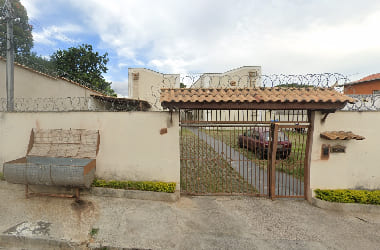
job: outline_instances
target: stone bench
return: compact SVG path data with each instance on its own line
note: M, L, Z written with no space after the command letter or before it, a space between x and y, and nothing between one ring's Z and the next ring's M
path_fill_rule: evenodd
M33 129L31 133L29 144L26 156L16 160L4 163L3 170L6 181L13 183L26 185L26 194L29 195L28 189L28 185L62 186L67 187L77 188L77 192L75 196L79 198L79 188L89 188L95 177L96 163L96 158L99 148L99 131L95 130L75 129L63 130L65 129Z

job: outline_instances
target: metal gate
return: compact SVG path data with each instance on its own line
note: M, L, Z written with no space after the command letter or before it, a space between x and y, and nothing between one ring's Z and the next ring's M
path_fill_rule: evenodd
M308 183L308 139L310 130L309 116L307 110L268 111L264 110L182 110L180 115L181 173L181 192L186 194L203 195L244 195L278 197L305 197L305 187Z

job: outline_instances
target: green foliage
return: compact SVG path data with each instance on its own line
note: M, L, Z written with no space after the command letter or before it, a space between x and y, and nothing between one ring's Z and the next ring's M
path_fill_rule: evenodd
M186 85L184 83L180 82L180 88L186 88Z
M15 21L13 29L14 39L14 48L15 54L22 55L29 54L31 49L33 46L33 40L32 31L33 27L28 23L28 17L27 12L24 6L20 2L20 0L12 0L11 3L14 13L15 17L20 19L19 21ZM0 47L1 55L5 57L7 44L6 35L6 22L0 22ZM0 7L3 7L5 0L0 0Z
M98 235L99 228L93 228L89 231L91 232L89 233L91 237L94 237L97 233Z
M92 45L84 44L77 47L72 47L65 50L57 50L51 57L52 62L54 63L57 70L59 76L67 78L71 80L76 81L80 80L80 82L88 83L90 88L100 91L107 95L116 96L115 92L111 88L111 83L105 80L102 74L107 72L108 68L106 66L109 60L108 53L101 55L97 52L93 51Z
M54 63L50 60L43 57L39 56L34 52L29 53L31 54L23 55L16 55L15 57L15 61L20 64L24 65L35 70L49 75L55 77L57 76L57 71Z
M315 190L316 196L317 198L323 200L333 202L346 203L350 203L371 204L380 205L380 190L371 191L365 190L349 190L345 189L329 190L325 190L317 189Z
M100 179L95 179L91 186L96 187L112 188L116 189L135 190L151 191L158 192L175 193L176 183L171 182L171 183L160 182L142 181L107 181Z
M4 176L2 172L0 172L0 180L5 180Z

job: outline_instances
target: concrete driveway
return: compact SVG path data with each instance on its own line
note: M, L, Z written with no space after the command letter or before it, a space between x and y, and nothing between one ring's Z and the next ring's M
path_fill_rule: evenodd
M83 196L84 203L78 204L71 199L40 197L25 199L23 186L7 184L3 182L0 186L0 231L3 235L44 239L52 241L69 242L73 248L84 248L88 245L95 247L107 246L142 249L377 249L380 245L380 214L345 214L319 209L301 200L272 200L261 198L239 197L182 197L179 201L174 203L101 197L87 195ZM35 241L35 244L13 245L14 249L49 249L60 248L53 244L46 246L43 241ZM11 248L10 243L3 240L8 238L1 237L0 247Z

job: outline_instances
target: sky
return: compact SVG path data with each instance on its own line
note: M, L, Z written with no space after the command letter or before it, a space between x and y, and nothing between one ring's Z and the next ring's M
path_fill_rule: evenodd
M174 73L189 74L207 72L223 72L242 66L262 66L262 74L279 74L342 73L354 81L369 74L380 72L380 1L376 0L205 0L56 0L21 0L27 11L29 18L29 23L33 25L34 52L43 56L49 56L58 49L65 49L85 43L91 44L97 52L109 54L108 71L105 75L106 79L112 82L112 88L121 96L128 96L128 68L142 67L165 73Z

